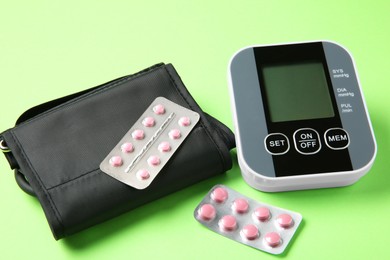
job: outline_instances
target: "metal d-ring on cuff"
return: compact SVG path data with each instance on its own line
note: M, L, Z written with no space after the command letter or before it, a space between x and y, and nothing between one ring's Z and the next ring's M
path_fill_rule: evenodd
M32 196L36 196L36 195L30 184L26 178L20 171L21 170L15 169L15 179L19 187L26 193Z
M3 153L10 152L10 149L9 148L3 139L1 139L0 142L0 149Z
M15 179L17 183L22 190L28 194L32 196L36 196L36 195L28 181L25 176L21 173L19 169L15 169ZM11 151L4 140L2 139L0 139L0 150L4 153L10 152Z

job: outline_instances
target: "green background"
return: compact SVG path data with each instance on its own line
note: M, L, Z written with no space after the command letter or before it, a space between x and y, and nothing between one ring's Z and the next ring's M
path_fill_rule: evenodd
M1 110L0 131L10 128L22 112L37 104L100 84L120 76L132 73L159 62L173 63L188 88L203 109L233 128L227 84L227 68L230 57L240 48L249 45L328 39L346 46L354 56L378 144L377 158L371 171L357 183L350 187L278 193L264 193L250 188L241 178L234 151L234 167L226 174L207 180L68 238L58 241L54 240L39 204L36 199L25 194L18 188L5 159L0 159L0 259L38 258L55 259L89 258L94 259L275 259L279 258L298 259L389 259L390 179L389 175L390 129L389 75L390 61L389 49L390 7L389 1L274 1L270 0L244 1L142 1L116 0L60 1L55 0L11 1L0 0L0 66ZM275 256L241 245L207 230L193 219L193 209L211 187L218 183L225 184L254 199L299 212L303 215L304 223L284 256Z

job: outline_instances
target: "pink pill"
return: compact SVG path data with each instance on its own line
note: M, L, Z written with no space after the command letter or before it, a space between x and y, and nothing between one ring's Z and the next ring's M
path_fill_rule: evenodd
M121 149L123 153L130 153L134 151L134 147L133 147L132 143L124 143L123 145L122 143Z
M236 218L234 216L230 215L226 215L220 219L219 224L220 228L223 230L228 231L232 231L236 229L237 225Z
M270 232L265 235L264 239L266 243L267 244L272 247L277 247L281 242L281 238L279 234L275 232Z
M138 179L143 180L145 180L149 178L150 176L150 175L149 171L145 169L140 169L142 170L139 170L136 174L138 178Z
M146 117L142 122L143 125L147 127L153 127L155 125L155 121L153 117Z
M244 226L242 230L241 231L242 236L249 240L253 240L257 238L259 233L258 230L258 229L255 225L251 224Z
M228 198L228 194L226 190L223 188L219 187L215 189L214 189L212 193L211 192L211 197L214 201L218 203L222 203Z
M270 212L268 208L264 207L260 207L256 209L255 209L254 213L253 213L256 219L258 219L258 220L263 222L268 220L270 217Z
M165 107L163 105L159 104L153 107L153 109L154 113L160 115L164 114L165 112Z
M276 221L279 225L280 226L283 228L290 228L293 224L293 220L291 216L287 214L282 214L277 217Z
M168 134L171 139L179 139L181 136L180 130L176 129L174 129L170 131L169 134Z
M234 210L238 213L243 214L241 213L246 213L248 210L249 206L248 202L244 199L236 199L233 203L233 207L232 205L233 210Z
M199 208L198 212L198 216L202 219L207 221L210 220L214 219L216 215L216 211L214 207L210 204L204 204L203 206Z
M109 161L110 165L114 166L112 167L117 167L121 166L123 162L122 163L122 158L119 156L113 156Z
M144 131L142 130L138 130L138 129L134 131L133 130L132 137L137 140L141 140L144 139Z
M191 123L190 118L188 117L181 117L178 122L180 126L189 126Z
M147 161L149 165L156 166L160 164L160 158L157 156L150 156Z
M159 144L158 149L160 152L169 152L171 149L171 147L169 143L167 142L163 142Z

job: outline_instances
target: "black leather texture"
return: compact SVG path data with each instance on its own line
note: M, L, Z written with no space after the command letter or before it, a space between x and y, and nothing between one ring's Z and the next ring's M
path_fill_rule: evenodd
M84 91L37 106L27 111L19 118L15 127L4 132L0 136L11 150L6 156L12 167L22 173L40 202L47 218L55 239L60 239L123 213L205 179L227 171L233 166L229 150L235 146L233 133L219 121L203 112L189 93L172 65L159 64L135 74L123 77ZM99 164L135 122L154 99L161 96L199 113L202 118L187 138L150 186L144 190L137 190L118 181L100 171Z

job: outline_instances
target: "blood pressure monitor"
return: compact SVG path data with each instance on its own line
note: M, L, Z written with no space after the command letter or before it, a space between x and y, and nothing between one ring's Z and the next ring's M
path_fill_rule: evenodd
M247 47L237 52L231 60L229 70L230 90L237 145L238 161L245 181L254 188L264 191L280 191L332 187L349 185L355 182L371 168L376 154L376 145L371 124L361 90L352 58L346 49L335 43L323 41L276 45Z

